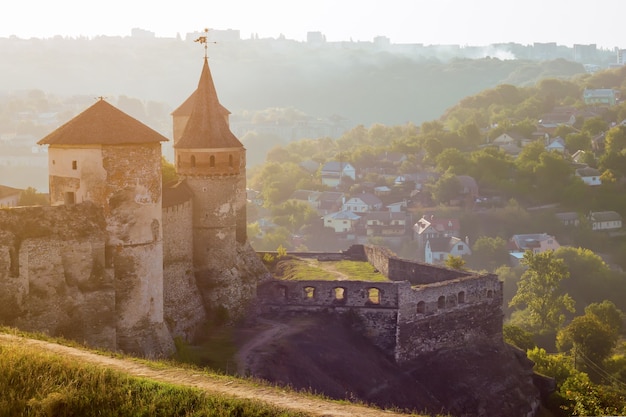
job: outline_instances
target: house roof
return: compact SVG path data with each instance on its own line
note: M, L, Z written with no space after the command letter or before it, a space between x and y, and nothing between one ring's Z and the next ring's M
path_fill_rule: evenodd
M458 219L450 218L439 218L432 216L427 220L425 215L416 223L415 227L414 227L418 234L422 234L424 232L430 227L434 228L438 233L455 232L460 231L460 222Z
M524 234L512 235L510 242L514 245L509 249L521 250L525 250L535 248L540 246L541 242L549 240L553 240L556 241L555 237L542 232L541 234Z
M0 185L0 199L12 196L19 195L23 190L2 185Z
M374 206L382 204L382 200L380 198L373 194L369 193L363 193L354 196L349 200L356 199L360 199L361 201L369 206Z
M166 137L108 103L105 99L100 99L90 107L37 142L40 145L115 145L156 143L168 141Z
M586 98L599 97L597 98L606 97L615 97L616 93L615 90L611 89L585 89L582 95Z
M350 220L354 221L358 220L362 217L350 211L338 211L340 212L331 213L323 217L326 219L329 218L336 220Z
M556 213L555 216L561 221L579 220L579 216L577 212L563 212L561 213Z
M623 220L620 214L614 211L602 211L600 212L591 212L589 217L591 221L603 222L608 221L619 221Z
M449 253L453 249L455 245L460 243L464 243L462 240L456 237L438 237L436 238L430 238L427 243L430 245L431 252L444 252Z
M230 130L228 123L218 99L216 90L214 85L209 67L207 58L205 57L201 74L197 89L193 95L193 105L187 123L179 141L173 146L178 149L201 149L224 148L244 148L241 143Z
M172 207L183 203L189 201L193 198L193 193L187 184L185 180L169 183L163 186L162 197L162 208Z
M341 172L347 167L353 168L352 167L349 163L345 162L333 161L329 161L331 162L327 162L322 168L322 171L329 172L337 172L337 173Z
M319 195L318 201L325 202L335 202L339 201L344 197L344 193L341 192L325 191Z
M598 177L602 174L601 173L600 171L594 168L590 167L583 167L585 168L580 168L575 171L576 175L580 176L581 177Z

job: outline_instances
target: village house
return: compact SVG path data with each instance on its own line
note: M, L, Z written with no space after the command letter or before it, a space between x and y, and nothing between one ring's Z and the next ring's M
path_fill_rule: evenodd
M429 239L443 237L460 237L460 223L458 219L454 218L439 218L433 215L429 216L424 216L413 225L414 236L419 246L423 248Z
M568 226L572 226L576 227L579 226L580 222L579 214L575 212L563 212L561 213L556 213L555 216L563 225Z
M619 97L618 94L619 92L613 89L585 89L583 92L583 100L586 105L600 105L611 106L615 105Z
M407 232L407 215L403 212L397 212L385 211L383 212L372 212L366 213L363 217L367 236L380 236L384 237L397 236L404 236Z
M349 163L336 161L332 161L326 163L320 170L322 184L333 188L339 186L344 178L350 178L353 182L356 178L356 169Z
M465 256L471 254L471 250L468 244L464 241L456 237L451 236L449 237L439 237L428 239L426 242L424 257L426 263L433 264L443 264L449 256Z
M601 176L600 171L594 168L590 167L586 167L582 168L576 169L575 174L578 178L579 176L585 184L591 186L596 186L601 185L600 175Z
M323 216L323 221L324 227L332 228L336 233L346 233L353 232L356 224L362 217L351 211L340 211L332 213Z
M342 211L350 211L358 213L363 213L375 211L380 211L382 207L382 200L374 194L366 193L362 193L347 200L342 206Z
M591 212L588 217L593 231L604 232L616 232L622 228L622 218L620 214L614 211L601 211L597 212Z

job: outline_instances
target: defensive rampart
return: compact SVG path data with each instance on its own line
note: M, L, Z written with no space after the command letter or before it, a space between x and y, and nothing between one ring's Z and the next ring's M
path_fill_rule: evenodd
M502 284L496 275L472 273L433 266L399 259L384 248L356 246L339 255L318 253L318 259L357 259L369 261L392 282L338 281L307 280L303 281L289 281L273 280L258 285L257 294L263 313L328 313L343 314L350 312L361 318L366 336L400 362L411 360L424 353L447 347L461 346L475 339L487 339L502 341ZM293 254L311 257L312 253Z

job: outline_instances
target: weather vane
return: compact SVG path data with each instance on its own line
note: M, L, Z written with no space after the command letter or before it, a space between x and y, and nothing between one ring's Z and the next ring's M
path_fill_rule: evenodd
M205 54L204 58L208 57L207 47L208 49L208 35L209 29L205 27L204 32L204 36L201 36L194 40L194 42L199 42L199 43L204 45ZM215 44L217 42L210 42Z

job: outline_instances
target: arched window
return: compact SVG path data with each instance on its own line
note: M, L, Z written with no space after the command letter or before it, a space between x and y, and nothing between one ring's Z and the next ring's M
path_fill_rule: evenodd
M233 156L231 153L229 156L229 167L233 168L232 167L234 166L233 161Z
M315 295L315 289L314 287L306 286L308 287L304 287L304 295L305 299L313 299Z
M424 314L425 312L425 303L424 301L420 301L417 303L417 307L416 310L418 314Z
M196 167L196 160L195 155L192 155L191 158L191 167L194 168Z
M465 293L466 292L462 291L458 293L458 303L461 304L465 303Z
M487 290L487 298L493 298L493 291L491 290Z
M177 166L180 167L181 165L181 160L180 155L178 155L177 160Z
M445 296L440 296L438 299L438 309L444 309L446 304L446 301Z
M368 299L367 301L372 304L380 304L380 290L377 288L370 288L366 291L368 291Z
M215 167L215 156L213 155L211 155L209 161L209 165L211 168Z
M333 289L334 301L337 302L345 302L346 298L346 293L345 288L341 287L336 287Z

